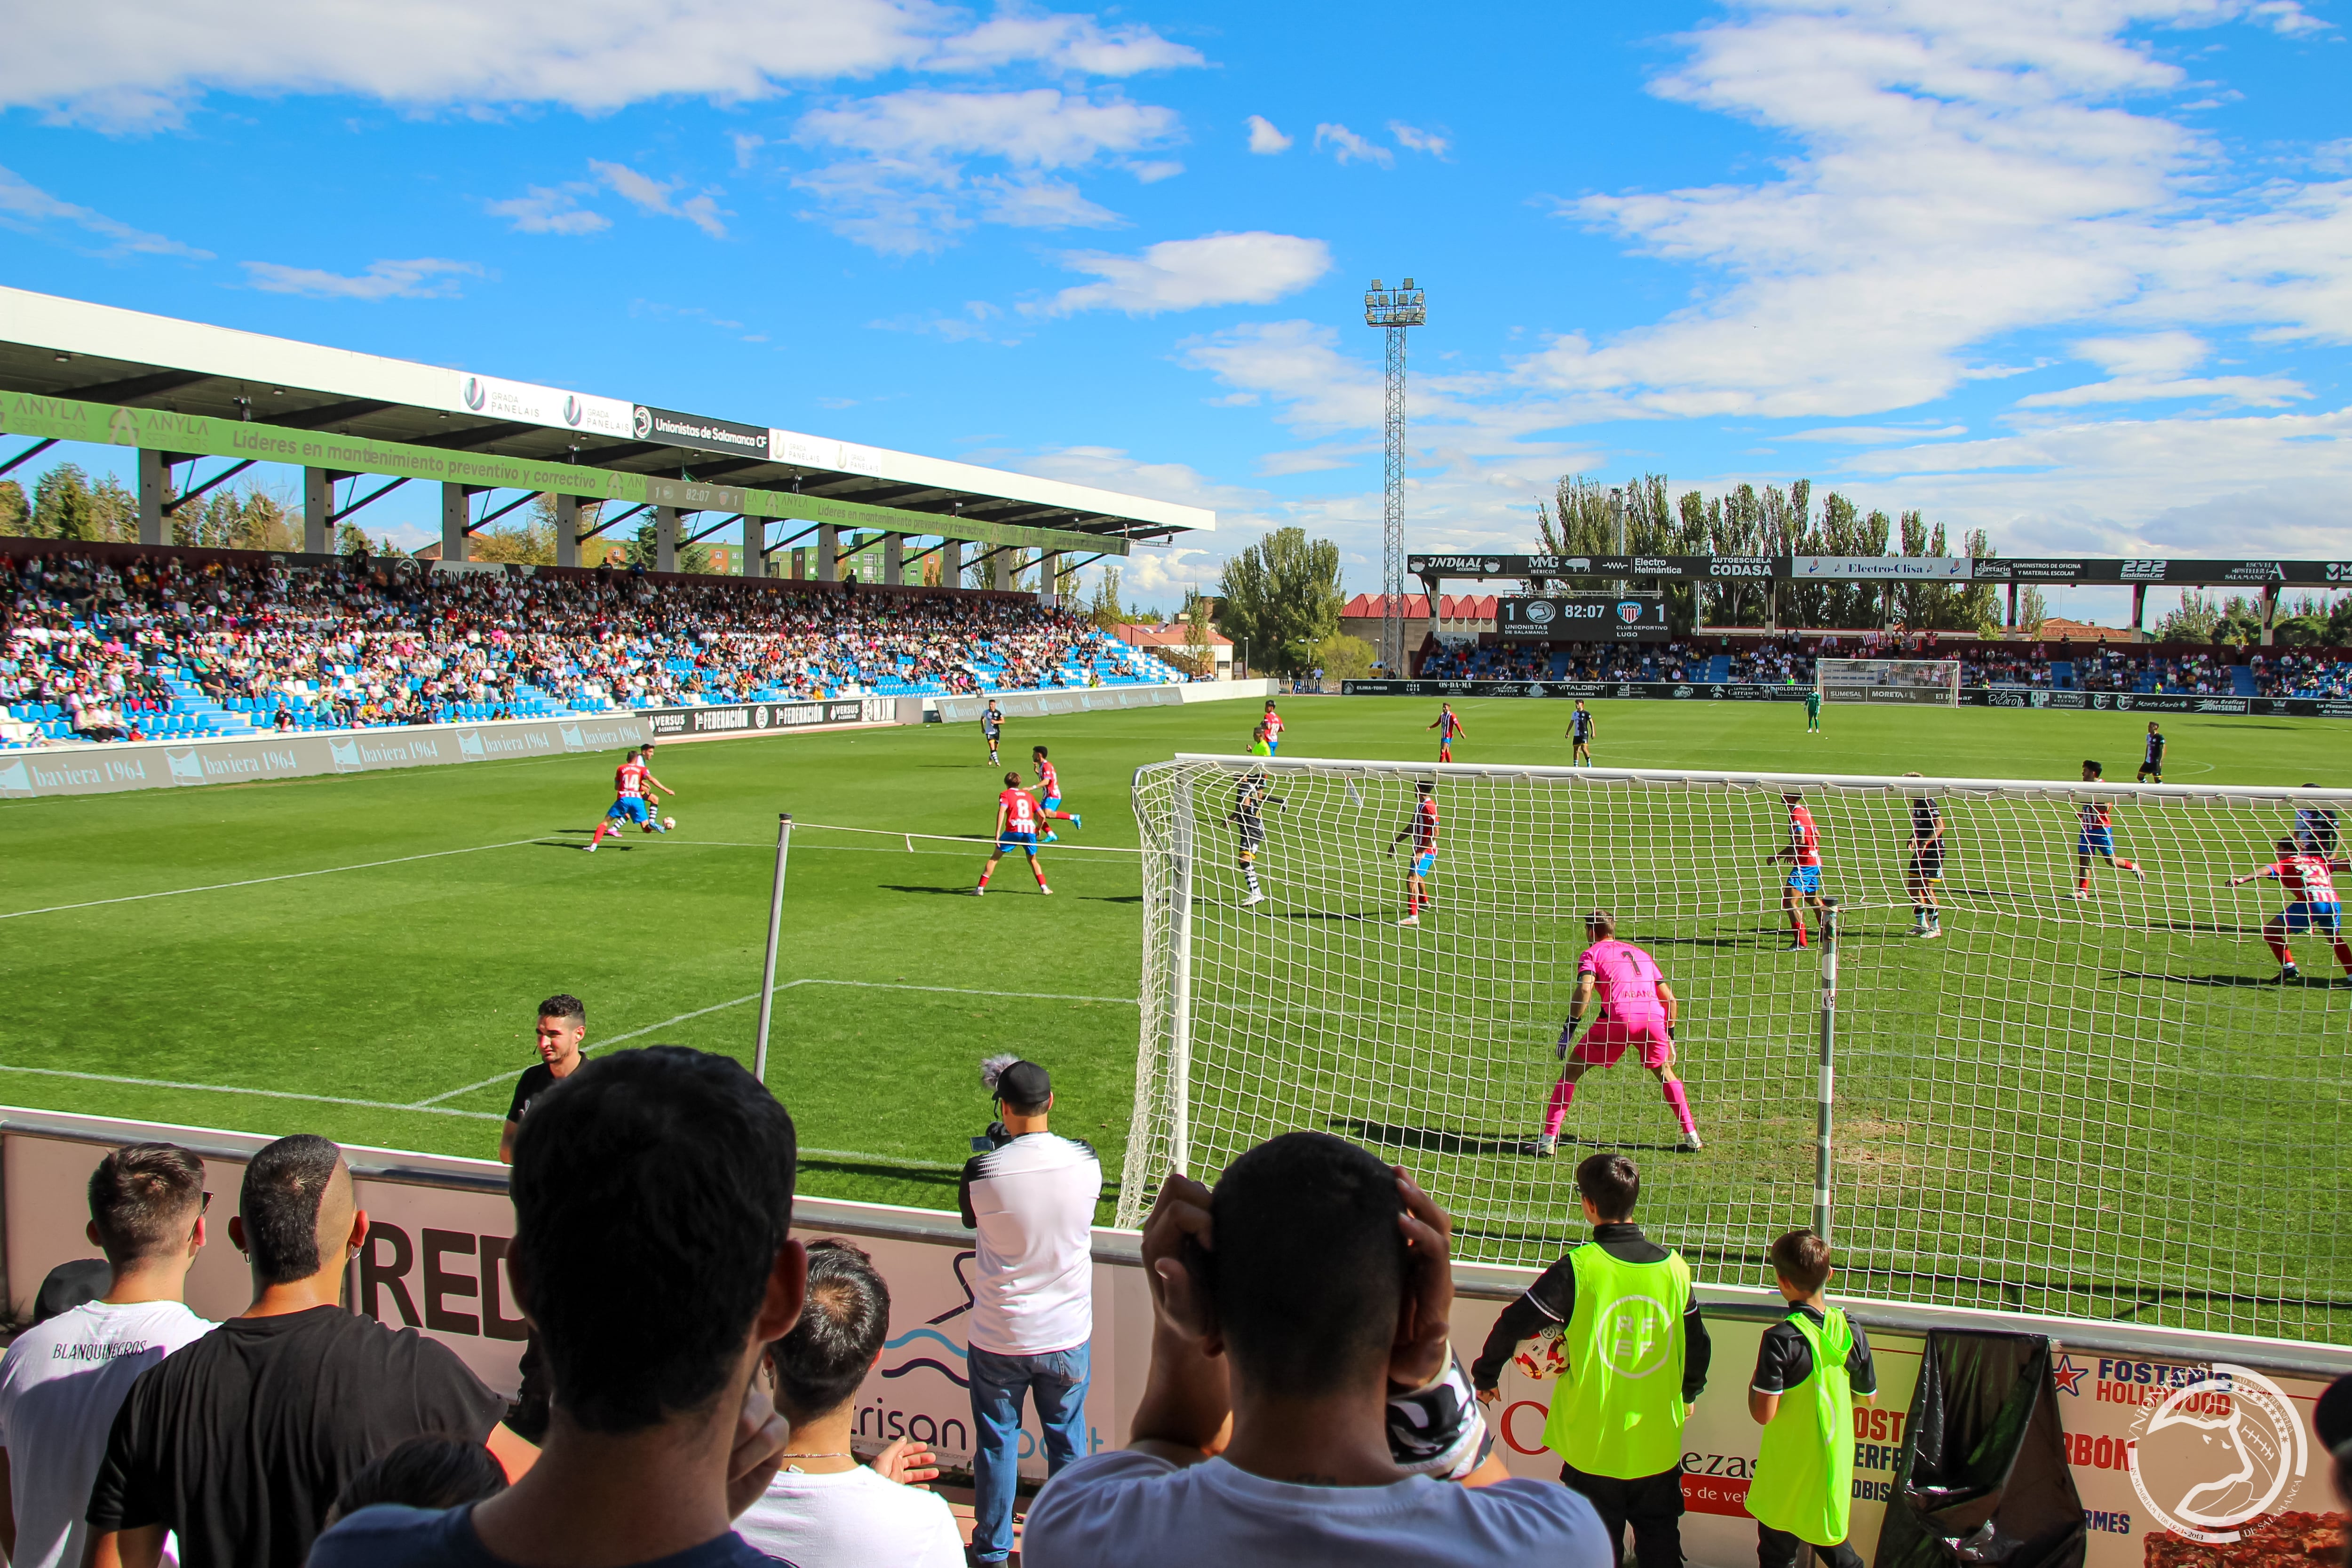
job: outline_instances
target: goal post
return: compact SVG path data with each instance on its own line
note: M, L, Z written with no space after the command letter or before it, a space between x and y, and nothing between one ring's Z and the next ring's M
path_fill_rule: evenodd
M1928 660L1822 657L1815 660L1816 687L1824 702L1872 702L1958 706L1961 671L1958 658Z
M1337 1132L1409 1168L1455 1217L1457 1257L1540 1267L1585 1233L1571 1179L1580 1157L1618 1149L1642 1167L1641 1223L1713 1281L1769 1284L1768 1246L1781 1231L1827 1218L1848 1290L1865 1296L2317 1339L2352 1335L2352 1215L2340 1201L2335 1127L2352 1109L2352 988L2280 984L2261 926L2286 903L2277 880L2225 885L2268 862L2302 812L2352 814L2352 791L1589 769L1189 756L1139 769L1133 794L1143 842L1145 960L1135 1108L1120 1190L1120 1223L1139 1225L1171 1168L1210 1180L1246 1147L1290 1129ZM1598 907L1655 961L1679 1003L1674 1057L1704 1147L1682 1153L1675 1109L1636 1046L1577 1082L1553 1157L1528 1152L1550 1103L1588 913ZM1818 827L1822 901L1835 901L1834 969L1809 893L1798 894L1810 945L1795 951L1784 906L1791 792ZM1417 785L1431 782L1441 827L1420 923L1402 926ZM1261 904L1243 903L1241 789L1262 780ZM1943 825L1940 880L1923 885L1911 841L1925 801ZM2328 936L2289 936L2306 978L2337 972ZM1912 936L1931 895L1938 936Z

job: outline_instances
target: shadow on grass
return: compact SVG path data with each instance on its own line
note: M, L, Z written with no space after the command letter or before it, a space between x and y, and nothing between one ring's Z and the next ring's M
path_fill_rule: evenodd
M1439 1128L1404 1126L1342 1117L1330 1119L1327 1124L1368 1144L1444 1155L1524 1155L1528 1139ZM1565 1133L1559 1139L1563 1148L1573 1146L1595 1149L1672 1152L1678 1146L1674 1143L1588 1140Z
M884 890L913 894L924 894L962 897L972 896L972 891L970 887L922 886L905 884L881 884Z
M2333 977L2318 975L2305 976L2296 980L2282 982L2276 978L2239 975L2177 975L2120 970L2118 978L2153 980L2187 986L2293 990L2299 988L2329 989L2336 984Z

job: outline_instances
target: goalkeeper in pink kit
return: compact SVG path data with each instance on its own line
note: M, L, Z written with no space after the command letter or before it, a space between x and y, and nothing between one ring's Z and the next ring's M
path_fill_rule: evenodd
M1702 1147L1683 1083L1673 1070L1674 1033L1679 1003L1654 960L1643 949L1615 938L1613 915L1596 908L1586 918L1589 945L1579 958L1576 986L1558 1049L1565 1065L1551 1092L1539 1136L1525 1151L1538 1156L1553 1155L1579 1081L1590 1068L1615 1065L1629 1046L1639 1047L1641 1063L1657 1076L1682 1132L1680 1149L1694 1153ZM1581 1040L1575 1040L1576 1029L1597 998L1598 1009Z

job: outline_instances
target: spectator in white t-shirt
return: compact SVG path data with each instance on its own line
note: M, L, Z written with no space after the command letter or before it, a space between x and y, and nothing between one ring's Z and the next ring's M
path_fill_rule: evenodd
M864 1251L845 1241L829 1239L808 1247L808 1286L802 1316L789 1334L768 1348L777 1411L790 1421L791 1436L780 1470L761 1498L736 1520L737 1531L752 1547L803 1568L964 1568L963 1542L946 1500L917 1484L938 1475L932 1453L903 1437L887 1446L869 1467L858 1463L850 1448L860 1385L878 1360L888 1332L890 1303L887 1286Z
M1002 1055L982 1062L982 1082L994 1096L1003 1134L967 1161L960 1184L961 1218L978 1231L968 1339L970 1392L975 1424L973 1561L1003 1563L1010 1554L1024 1395L1035 1399L1049 1474L1058 1472L1080 1449L1090 1368L1092 1261L1091 1228L1102 1183L1099 1162L1088 1145L1050 1133L1051 1080L1045 1067Z
M167 1143L132 1145L109 1154L89 1177L88 1236L105 1254L111 1274L104 1294L47 1320L19 1335L0 1364L0 1546L13 1564L80 1568L88 1532L84 1511L116 1415L131 1385L146 1368L215 1327L184 1305L184 1278L205 1238L205 1166L193 1153Z
M1475 1487L1438 1479L1399 1464L1386 1426L1391 1393L1430 1385L1450 1366L1450 1218L1402 1172L1336 1136L1302 1131L1277 1137L1241 1155L1212 1190L1179 1174L1169 1176L1144 1230L1142 1254L1156 1312L1151 1364L1128 1448L1079 1458L1049 1481L1028 1514L1023 1561L1032 1568L1118 1563L1120 1568L1241 1568L1347 1563L1352 1568L1445 1568L1543 1563L1550 1568L1610 1568L1617 1558L1591 1504L1559 1484L1514 1478Z

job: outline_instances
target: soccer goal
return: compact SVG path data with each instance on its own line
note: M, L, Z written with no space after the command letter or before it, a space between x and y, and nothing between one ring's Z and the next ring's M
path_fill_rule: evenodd
M1958 660L1818 658L1815 663L1817 687L1825 702L1902 703L1958 706L1961 667Z
M1120 1219L1138 1224L1171 1167L1208 1178L1264 1137L1303 1127L1338 1132L1410 1168L1456 1217L1458 1257L1539 1266L1584 1232L1571 1172L1593 1150L1625 1150L1644 1172L1639 1219L1714 1280L1766 1284L1769 1240L1825 1211L1849 1291L1872 1296L2338 1341L2352 1330L2352 1207L2344 1204L2340 1129L2352 1111L2352 1000L2326 934L2287 934L2305 979L2284 985L2261 927L2287 903L2277 880L2225 884L2273 862L2301 811L2352 811L2352 792L1599 770L1183 756L1137 774L1146 894L1141 1041ZM1561 1067L1556 1055L1592 908L1654 959L1680 1002L1675 1060L1704 1148L1681 1153L1676 1117L1637 1049L1581 1078L1552 1158L1528 1152ZM1794 949L1783 899L1793 791L1818 829L1821 892L1837 912L1834 983L1826 973L1819 910L1802 894L1811 946ZM1400 926L1420 782L1433 784L1440 833L1419 925ZM1252 838L1265 901L1250 905L1237 852ZM1941 862L1912 852L1920 822L1941 821Z

